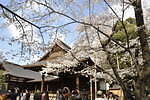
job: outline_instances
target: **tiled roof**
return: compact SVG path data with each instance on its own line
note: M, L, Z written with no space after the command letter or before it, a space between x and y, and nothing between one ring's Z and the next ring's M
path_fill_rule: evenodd
M58 46L64 50L64 51L68 52L71 48L66 44L60 40L58 39L56 39L51 49L42 57L37 61L41 61L45 58L52 53L52 49L56 49L54 47L57 45Z
M12 63L6 62L4 62L3 65L4 68L7 72L7 74L13 75L13 76L26 78L31 79L41 79L41 74L39 72L35 72L30 70L26 70L22 68L18 65Z
M40 72L36 72L31 70L24 69L18 65L8 62L4 62L3 65L3 66L6 71L5 75L6 74L8 74L16 77L20 77L30 79L32 79L32 81L41 81L41 73ZM46 80L52 80L57 78L54 77L50 77L48 78L44 79Z

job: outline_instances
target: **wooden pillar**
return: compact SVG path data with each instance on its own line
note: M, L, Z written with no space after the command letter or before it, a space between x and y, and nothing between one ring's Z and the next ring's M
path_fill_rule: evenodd
M47 81L47 91L49 91L49 86Z
M41 92L45 91L44 90L44 86L45 76L44 74L46 73L42 73L42 77L41 86Z
M120 67L118 55L116 52L117 62L117 67L119 71L120 69Z
M79 76L77 76L76 79L76 88L79 89Z
M94 83L95 87L95 92L94 92L95 94L95 98L97 98L97 69L96 71L97 67L96 64L97 66L97 56L95 51L94 55L95 57L95 67L94 65L95 69L95 75L94 73L95 78L94 76L95 84Z
M94 80L95 84L95 98L97 98L97 78L96 74L97 72L95 67L95 76Z
M90 88L91 100L93 100L93 90L92 85L93 87L92 80L92 76L90 76Z
M42 79L41 84L41 92L43 92L44 88L44 83Z
M35 85L35 93L37 90L37 85Z

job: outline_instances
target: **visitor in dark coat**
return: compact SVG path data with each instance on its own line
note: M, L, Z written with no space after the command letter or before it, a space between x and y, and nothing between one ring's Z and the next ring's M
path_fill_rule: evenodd
M16 100L17 96L17 92L16 94L14 89L12 89L10 95L10 99L12 100Z
M60 89L57 91L56 100L65 100L65 97L64 97L62 89Z
M30 92L29 94L28 90L26 90L26 100L30 100Z
M74 100L81 100L81 98L78 90L77 89L72 91L71 99Z
M11 95L12 94L11 90L8 90L7 96L7 100L11 100L10 94Z

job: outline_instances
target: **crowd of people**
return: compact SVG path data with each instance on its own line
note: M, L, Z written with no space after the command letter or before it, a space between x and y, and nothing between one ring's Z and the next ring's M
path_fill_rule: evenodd
M81 91L83 92L81 94L80 91L77 89L75 89L71 91L70 92L69 88L65 87L62 89L60 89L57 91L56 100L88 100L88 93L86 92Z
M97 94L97 98L94 100L119 100L119 96L118 95L114 95L112 92L104 93L102 91L98 91Z
M35 92L30 91L30 93L28 90L24 90L20 91L19 89L10 89L12 90L8 90L7 96L4 97L6 98L0 99L1 100L49 100L49 99L48 91L40 92L40 90L36 90ZM79 91L78 89L75 89L71 91L70 90L68 87L63 87L65 88L59 89L57 90L56 95L53 99L50 99L51 100L89 100L91 99L87 97L89 97L88 93L89 94L86 90ZM119 100L117 95L115 95L112 93L111 92L107 93L103 93L102 91L98 91L97 94L97 96L95 100Z
M1 96L4 98L0 98L0 100L49 100L48 92L47 91L41 92L38 90L34 92L30 91L30 93L28 90L24 90L20 91L19 89L10 89L12 90L8 90L7 94L6 92L5 95Z
M91 99L87 97L89 97L87 92L83 91L81 93L78 89L72 90L72 92L70 92L70 90L67 88L62 88L64 89L59 89L57 92L56 100L89 100ZM107 92L98 91L97 94L97 98L96 96L95 100L119 100L119 96L112 93L113 92L109 92L105 93Z

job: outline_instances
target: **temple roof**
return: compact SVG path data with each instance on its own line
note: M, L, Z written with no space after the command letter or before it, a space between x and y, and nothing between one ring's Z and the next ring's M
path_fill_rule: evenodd
M71 48L66 44L60 40L58 39L57 38L54 42L54 44L53 44L51 49L42 57L37 61L41 61L44 60L49 57L50 59L50 57L53 58L51 56L52 54L57 53L61 51L64 51L64 54L67 53ZM63 54L61 55L58 56L63 56ZM56 55L57 54L55 54L55 55Z
M22 67L26 68L30 68L33 67L31 68L36 67L44 67L45 63L56 59L59 57L63 57L70 49L71 51L71 48L63 42L61 40L57 39L56 39L51 47L47 52L47 54L46 52L44 56L43 56L37 61L31 64L23 65Z
M36 72L31 70L24 69L19 65L9 62L4 62L3 65L2 65L6 72L4 72L5 76L6 74L9 75L17 77L29 79L35 81L41 81L41 73L40 72ZM49 78L48 79L48 80L57 79L53 77Z

